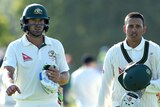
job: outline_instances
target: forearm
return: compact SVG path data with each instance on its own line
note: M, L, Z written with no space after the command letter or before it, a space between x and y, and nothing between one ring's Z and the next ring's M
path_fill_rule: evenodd
M101 87L100 92L99 90L98 104L97 106L100 107L106 107L104 106L110 107L111 105L111 101L112 103L111 98L111 89L112 89L111 85L112 81L108 82L106 83L108 84L104 83L106 81L103 81Z
M4 67L3 72L2 80L3 82L7 87L13 84L14 84L14 68L12 67Z
M61 85L64 85L68 83L69 79L69 72L62 72L60 73L59 82L57 82Z
M12 96L12 94L16 93L14 92L19 92L17 93L21 94L21 92L19 88L14 84L14 71L15 69L13 67L9 66L5 67L4 66L4 70L3 77L2 78L3 82L7 88L6 91L6 92L8 96Z

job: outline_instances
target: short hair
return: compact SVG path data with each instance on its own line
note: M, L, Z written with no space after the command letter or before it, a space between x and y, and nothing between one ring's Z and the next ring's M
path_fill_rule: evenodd
M125 18L124 24L126 24L127 20L130 18L140 18L142 21L144 26L144 17L141 13L137 12L130 12Z
M95 62L97 60L91 55L86 54L82 56L81 60L83 64L88 64L92 62Z

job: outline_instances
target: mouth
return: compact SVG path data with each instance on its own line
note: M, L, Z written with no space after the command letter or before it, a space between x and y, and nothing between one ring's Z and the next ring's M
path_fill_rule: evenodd
M40 35L44 32L43 31L42 29L36 29L29 31L34 35Z
M36 29L33 31L37 32L41 32L43 30L39 29Z
M137 37L137 35L138 34L134 33L130 35L133 37Z
M35 32L42 32L43 29L39 28L35 28L34 31Z

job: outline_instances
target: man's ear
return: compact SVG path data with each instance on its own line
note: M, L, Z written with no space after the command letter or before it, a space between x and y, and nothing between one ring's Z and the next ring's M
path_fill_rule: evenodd
M126 32L126 25L123 25L123 30L125 34Z
M147 26L144 26L143 31L143 33L146 33L147 31Z

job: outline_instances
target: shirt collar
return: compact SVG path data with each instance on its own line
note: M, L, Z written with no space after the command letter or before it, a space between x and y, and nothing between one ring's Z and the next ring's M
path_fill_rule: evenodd
M45 44L49 45L53 45L52 44L51 40L48 36L44 35Z
M143 37L142 38L142 39L140 43L137 47L133 48L129 46L128 45L125 38L124 42L123 40L124 46L124 48L127 50L135 49L136 50L140 50L144 47L145 41Z
M26 36L26 35L25 33L22 37L22 41L24 46L28 46L32 43L30 42L29 42Z
M29 42L26 36L26 35L25 33L22 37L22 41L24 46L28 46L32 44L33 43ZM45 34L44 37L45 42L43 42L47 45L51 45L51 40L50 42L49 36L48 38Z

